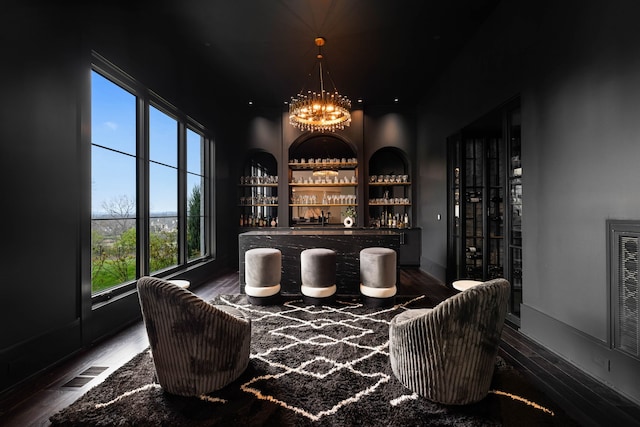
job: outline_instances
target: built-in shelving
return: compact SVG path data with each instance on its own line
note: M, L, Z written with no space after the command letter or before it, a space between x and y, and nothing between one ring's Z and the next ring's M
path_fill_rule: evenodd
M408 228L412 225L411 214L411 182L409 172L410 168L405 154L396 148L385 147L373 154L369 163L368 198L368 223L370 227L391 228Z
M348 161L347 160L343 161L328 161L328 159L320 159L321 161L316 161L312 162L306 161L297 161L289 162L289 168L292 170L325 170L340 169L344 170L349 169L356 169L358 165L357 162L352 160Z
M357 175L358 165L355 158L349 160L327 159L317 159L311 162L295 160L289 162L289 206L291 214L291 225L304 225L321 223L326 224L341 224L347 208L357 208L357 199L358 179Z
M250 153L243 168L243 175L239 178L238 191L239 227L243 228L252 227L268 227L277 225L278 219L278 209L280 201L278 195L278 185L277 164L272 154L261 152Z

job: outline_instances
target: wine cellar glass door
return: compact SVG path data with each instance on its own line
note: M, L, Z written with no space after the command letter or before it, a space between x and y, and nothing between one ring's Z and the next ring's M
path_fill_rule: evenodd
M486 252L488 257L485 264L484 278L489 279L504 277L505 253L504 203L505 185L505 146L502 137L494 137L487 140L487 156L486 160L487 166L487 178L486 195L487 197L485 222L487 230Z
M508 176L509 185L508 246L509 259L507 276L511 284L511 292L509 304L509 317L513 322L515 317L519 325L520 307L522 300L523 274L522 251L522 178L521 123L520 107L518 107L508 112L507 127L509 144L508 149L508 154L510 165Z
M462 214L462 235L464 239L464 261L460 263L464 266L464 278L483 280L484 276L484 269L483 256L486 252L485 247L485 223L483 214L485 201L484 180L484 141L480 139L470 139L464 142L463 150L464 154L464 168L463 181L465 202Z
M484 281L500 277L506 278L511 283L511 296L509 306L509 318L518 324L522 299L522 176L520 128L521 122L519 100L515 99L461 130L448 139L448 245L447 280L449 284L458 279L471 279Z
M504 223L506 180L505 155L505 145L502 136L501 120L497 120L497 127L490 127L483 123L480 131L474 128L466 129L449 139L449 180L450 184L449 221L449 271L449 282L459 279L488 280L504 276L505 254L505 227Z
M460 262L464 260L463 253L463 246L461 242L461 231L462 227L461 210L462 206L461 199L461 194L463 194L461 175L461 140L459 132L448 139L448 157L449 161L448 176L449 189L448 194L448 254L447 283L451 283L459 278L465 276L461 273L465 270L462 263Z

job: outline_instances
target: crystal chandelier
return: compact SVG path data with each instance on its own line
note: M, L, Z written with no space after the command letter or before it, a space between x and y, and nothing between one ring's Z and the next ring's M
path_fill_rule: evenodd
M301 92L291 98L289 109L290 124L302 131L317 131L321 132L341 130L350 125L351 119L350 111L352 102L346 97L339 94L328 72L326 74L333 86L333 92L331 93L325 90L324 65L324 57L321 50L326 40L322 37L317 37L314 43L318 46L317 63L319 70L319 91L308 90L306 94Z

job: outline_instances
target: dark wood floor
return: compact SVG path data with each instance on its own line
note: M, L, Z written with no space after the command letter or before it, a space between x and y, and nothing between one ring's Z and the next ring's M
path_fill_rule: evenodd
M49 416L70 404L149 345L142 322L138 322L118 334L87 350L19 389L0 397L0 425L5 427L16 426L47 426ZM515 325L507 324L503 332L500 355L530 379L581 425L588 426L640 426L640 407L631 402L519 333ZM434 304L454 294L453 290L418 269L402 269L398 289L398 295L426 295ZM239 288L237 271L228 273L193 291L205 299L211 299L220 294L236 293Z

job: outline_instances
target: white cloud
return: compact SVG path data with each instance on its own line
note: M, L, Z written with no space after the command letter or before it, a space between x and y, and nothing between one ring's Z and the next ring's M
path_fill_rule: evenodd
M112 130L116 130L118 126L117 123L113 122L105 122L104 125Z

